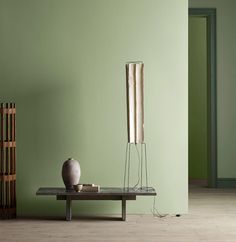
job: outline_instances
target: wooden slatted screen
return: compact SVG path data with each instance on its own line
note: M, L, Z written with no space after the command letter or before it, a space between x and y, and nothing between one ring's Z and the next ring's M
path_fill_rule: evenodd
M16 123L15 119L16 111L15 103L1 103L0 110L0 218L3 219L16 218L16 134L15 130Z

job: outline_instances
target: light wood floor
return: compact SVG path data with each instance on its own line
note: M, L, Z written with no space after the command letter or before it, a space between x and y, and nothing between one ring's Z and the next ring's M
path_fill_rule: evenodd
M8 242L9 241L25 242L52 241L58 242L62 241L71 242L79 241L88 242L100 241L105 242L120 241L128 242L132 241L153 242L185 242L206 241L223 242L225 241L236 242L236 189L224 189L190 188L189 210L189 214L180 217L170 216L161 219L152 217L151 215L128 215L127 222L103 220L75 220L71 222L66 222L61 220L39 219L19 219L8 221L0 221L0 241Z

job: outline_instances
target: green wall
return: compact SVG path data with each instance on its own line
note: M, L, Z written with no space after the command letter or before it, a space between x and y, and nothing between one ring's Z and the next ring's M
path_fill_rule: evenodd
M188 41L187 30L188 23L187 0L98 0L37 0L0 0L0 76L1 84L0 93L1 101L15 101L17 106L17 197L19 214L64 214L64 203L56 201L54 197L36 197L35 193L38 188L44 186L63 186L61 171L62 163L70 156L80 161L82 171L81 182L91 182L105 186L122 186L125 150L127 140L126 123L126 105L125 62L132 60L142 60L145 64L145 138L148 146L149 184L157 188L158 194L157 204L160 212L177 213L187 213L188 193L187 188L188 136L187 132L188 122L188 106L187 45ZM120 213L120 202L81 202L74 204L74 208L81 213ZM130 202L127 209L128 213L150 213L153 198L140 198L135 202ZM138 172L134 170L131 183L135 184Z
M206 18L202 17L190 17L189 20L189 178L196 179L207 179L207 110L207 49L206 26Z
M236 89L236 83L235 79L236 75L236 70L235 66L236 60L236 50L235 46L236 40L236 33L235 28L236 16L235 12L236 6L236 0L189 0L189 7L201 7L216 8L217 12L217 133L218 165L218 178L236 178L236 157L235 153L236 135L236 131L235 127L236 121L236 111L235 107L236 99L235 91Z

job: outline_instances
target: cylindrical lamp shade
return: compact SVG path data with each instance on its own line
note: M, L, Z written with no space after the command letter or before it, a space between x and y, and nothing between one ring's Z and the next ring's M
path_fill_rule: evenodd
M128 133L128 142L131 143L144 143L144 66L143 62L130 62L126 64L126 75L127 97L127 113Z

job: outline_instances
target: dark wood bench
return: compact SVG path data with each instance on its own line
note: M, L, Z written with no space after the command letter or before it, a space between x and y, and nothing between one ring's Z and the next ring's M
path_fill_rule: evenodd
M120 200L122 205L122 220L125 221L126 219L126 201L129 200L136 200L137 195L138 196L156 196L156 192L154 188L142 189L137 190L132 188L127 189L110 187L101 187L100 192L84 192L66 191L65 188L61 188L43 187L44 188L39 188L37 192L36 191L36 195L55 195L57 200L66 200L66 221L70 221L72 217L72 210L71 208L72 200Z

